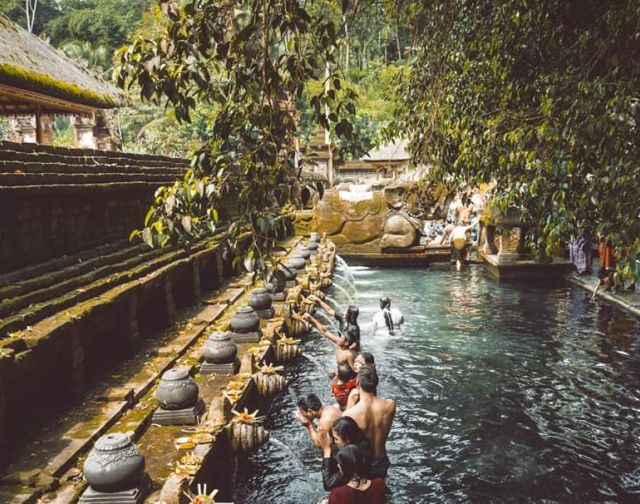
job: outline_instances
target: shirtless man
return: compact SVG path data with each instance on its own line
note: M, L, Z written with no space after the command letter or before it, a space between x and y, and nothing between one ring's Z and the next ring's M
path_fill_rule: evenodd
M333 342L336 348L336 363L338 366L343 363L347 363L353 370L354 364L354 351L350 348L353 346L353 342L348 337L335 335L309 313L305 313L302 317L306 321L314 325L319 332Z
M299 399L297 417L301 424L307 429L312 442L316 447L322 447L322 437L326 437L330 433L334 421L341 417L342 412L335 405L323 405L318 397L314 394L309 394ZM318 423L317 428L314 423L314 419L318 419Z
M372 462L371 473L371 478L385 477L390 464L385 447L395 414L396 404L394 400L381 398L376 396L378 379L375 369L369 365L364 365L358 374L359 388L359 401L353 406L347 409L343 414L352 418L364 432L370 442L374 452L374 458Z

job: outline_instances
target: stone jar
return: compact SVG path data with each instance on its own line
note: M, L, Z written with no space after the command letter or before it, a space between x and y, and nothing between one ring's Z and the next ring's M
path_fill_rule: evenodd
M287 264L284 265L287 267L283 267L280 271L284 273L286 281L291 281L296 279L297 273L297 268L290 266Z
M189 375L188 369L184 368L176 368L169 370L163 374L155 396L161 408L168 410L173 410L184 409L192 407L197 403L199 395L199 390L197 385Z
M244 306L235 312L230 322L232 332L241 333L257 332L259 330L260 318L254 309L250 306Z
M126 434L120 433L112 433L100 437L96 442L93 450L84 462L83 470L86 480L93 489L100 492L111 493L131 489L140 481L144 473L145 465L145 460L142 453Z
M299 256L293 255L286 264L289 267L295 268L296 270L300 271L305 269L306 264L306 260L303 258Z
M256 288L250 292L249 296L248 301L249 306L255 310L266 310L272 307L272 299L271 297L265 288Z
M315 232L311 232L310 234L309 241L312 242L319 242L320 240L319 233Z
M225 332L213 332L206 341L203 349L202 354L206 361L213 364L225 364L234 362L237 355L237 346L231 339L229 333Z
M302 257L306 260L310 260L311 252L307 247L301 246L296 249L294 256L298 256Z

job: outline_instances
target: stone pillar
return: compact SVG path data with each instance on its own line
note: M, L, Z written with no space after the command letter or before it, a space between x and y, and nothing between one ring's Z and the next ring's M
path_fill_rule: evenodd
M9 140L21 143L36 143L36 131L35 116L18 116L10 120L10 125L13 133L10 135Z
M518 230L518 237L517 252L521 257L526 255L527 252L526 247L526 241L527 227L523 226L519 226Z
M487 223L486 228L486 246L488 254L497 254L498 250L495 244L495 226Z
M41 117L42 139L41 145L53 145L54 139L53 121L53 117L44 115Z
M138 295L136 292L132 292L129 297L128 304L128 315L129 319L128 324L129 324L128 331L128 340L131 351L133 353L137 346L140 336L138 320Z
M165 276L163 281L164 285L165 303L167 318L168 325L173 324L176 318L176 313L175 302L173 297L172 280L172 275L169 271Z
M109 125L108 117L106 112L102 110L98 110L95 115L95 126L93 129L93 133L95 140L96 148L102 150L118 150L120 143L117 138L113 135Z
M193 297L195 305L201 305L201 293L202 295L200 272L200 260L196 259L193 259L191 265L192 265L193 279Z
M93 116L73 116L72 123L74 129L76 140L76 145L78 148L95 149L96 145L94 134L94 120Z
M218 285L221 285L224 280L225 272L224 262L222 248L218 246L215 253L216 270L218 277Z
M511 233L511 228L507 228L502 231L499 236L499 249L497 254L497 258L498 264L509 264L514 262L518 259L518 254L510 251Z
M74 324L71 329L71 343L70 341L72 371L71 372L71 395L75 401L82 398L85 392L86 378L84 356L84 350L81 335L76 324Z
M7 369L13 360L13 352L11 349L8 354L0 353L0 469L8 462L9 446L9 436L6 418L7 418L7 410L5 388L6 381L5 376Z

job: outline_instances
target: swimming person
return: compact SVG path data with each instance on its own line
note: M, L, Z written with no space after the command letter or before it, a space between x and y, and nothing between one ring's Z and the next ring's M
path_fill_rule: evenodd
M370 444L364 433L353 419L349 417L341 417L334 422L330 432L330 436L320 439L323 450L323 464L322 469L323 485L325 490L329 491L336 487L346 484L348 480L338 469L335 457L337 450L348 445L355 445L359 447L365 455L367 463L364 471L366 476L370 475L370 466L373 456L373 452Z
M397 308L391 308L391 302L390 298L386 296L383 296L379 299L380 309L373 317L373 325L372 329L374 334L380 329L386 328L390 336L394 334L395 329L399 329L404 322L403 314Z
M371 443L374 453L374 458L372 464L371 477L385 477L390 464L386 451L386 442L392 425L396 410L396 404L394 400L377 397L378 376L374 368L369 365L363 365L358 376L360 398L357 404L344 411L343 416L352 417Z
M335 421L339 419L342 413L340 409L333 405L323 405L319 398L314 394L309 394L300 398L297 404L298 408L297 417L300 422L307 430L312 442L316 446L321 447L321 437L329 434ZM317 428L314 423L314 419L318 419L318 423Z

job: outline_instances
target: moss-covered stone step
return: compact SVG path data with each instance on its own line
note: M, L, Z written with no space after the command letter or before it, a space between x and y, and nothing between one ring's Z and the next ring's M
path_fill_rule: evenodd
M170 174L180 174L186 171L185 167L166 166L162 165L156 166L121 164L95 164L86 162L75 164L62 161L62 162L43 163L36 160L26 161L5 160L0 157L0 173L9 174L38 173L76 174L81 173L92 174L111 173Z
M31 289L20 289L20 284L14 286L21 290L12 297L5 297L0 295L0 317L15 313L31 305L35 305L64 294L74 289L78 289L91 283L98 279L119 271L127 270L162 254L160 250L145 250L140 247L131 247L131 248L116 252L110 255L97 258L87 264L80 264L68 267L54 274L45 275L32 280L27 284L35 286L35 282L40 283L39 288Z
M39 263L7 273L0 275L0 288L4 287L58 270L74 264L89 260L89 259L114 252L130 246L130 242L126 239L100 245L71 255L64 256Z
M65 174L57 173L27 173L21 174L9 173L0 173L0 186L22 186L37 185L60 184L90 184L99 183L136 181L170 183L177 179L177 174L159 173L146 173L142 174L138 173L85 173Z
M83 149L63 147L57 147L31 143L19 143L4 141L0 141L0 151L35 154L44 154L59 155L71 157L99 158L116 159L124 158L150 162L155 161L182 163L186 160L178 158L164 156L134 153L127 153L119 151L108 151L93 149Z
M20 186L16 187L10 186L0 186L0 195L25 197L30 196L36 197L45 195L64 194L84 195L96 193L121 192L140 192L149 193L164 184L156 182L137 182L121 182L105 183L83 184L59 184Z
M38 322L78 303L92 298L119 284L138 278L166 265L185 257L187 253L181 250L162 254L151 258L145 256L140 260L133 260L126 264L132 269L125 269L121 266L112 268L115 272L109 276L88 274L87 278L92 277L93 281L79 288L43 302L33 304L15 314L0 320L0 338L6 337L15 332L26 328ZM157 254L156 250L150 253Z

